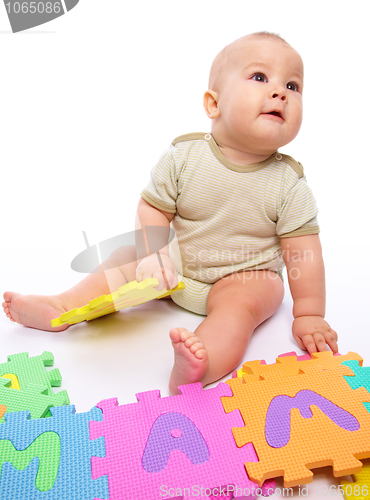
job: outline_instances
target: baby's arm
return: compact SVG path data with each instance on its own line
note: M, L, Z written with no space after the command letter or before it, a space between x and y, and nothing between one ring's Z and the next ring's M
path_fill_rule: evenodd
M155 288L159 291L169 288L174 288L178 283L176 269L169 255L169 246L167 245L159 250L159 257L157 253L149 255L140 262L136 270L136 278L138 282L144 281L145 279L153 277L158 279L159 285ZM154 207L141 198L138 205L137 212L137 222L136 227L145 230L145 226L157 226L170 227L170 223L176 214L162 211Z
M334 353L338 352L337 339L337 334L324 319L325 313L325 271L319 234L287 238L281 238L281 245L283 258L287 267L289 284L294 304L293 309L294 318L292 329L294 338L301 349L306 350L310 353L327 350L327 343Z

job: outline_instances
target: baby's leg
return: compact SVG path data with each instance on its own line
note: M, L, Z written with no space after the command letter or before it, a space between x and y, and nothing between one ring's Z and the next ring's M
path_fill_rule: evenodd
M231 275L220 280L214 284L208 296L207 307L207 317L192 334L183 328L176 328L169 331L175 353L175 361L170 380L170 391L173 395L178 393L177 386L201 381L205 386L221 378L232 371L241 361L253 332L256 327L276 312L282 301L284 293L284 287L282 281L273 271L247 271Z
M102 295L109 294L115 291L121 286L135 279L137 263L136 258L136 251L134 246L128 246L115 250L103 264L104 272L99 269L85 277L82 281L70 289L60 294L51 296L37 295L23 295L13 292L5 292L3 306L5 313L10 320L28 327L51 331L58 331L65 330L69 325L53 328L49 322L69 310L86 305L91 300ZM119 265L120 262L131 262L124 265Z

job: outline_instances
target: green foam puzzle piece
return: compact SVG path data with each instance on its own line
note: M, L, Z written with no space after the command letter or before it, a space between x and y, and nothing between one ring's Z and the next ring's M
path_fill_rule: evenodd
M39 465L35 483L38 490L42 492L50 490L53 486L58 474L61 449L60 438L58 434L54 432L44 432L33 441L30 446L23 450L17 450L9 440L0 440L0 472L4 463L10 462L14 468L20 471L26 469L31 461L36 457L39 459ZM0 473L0 481L1 479L1 471Z
M0 404L6 406L6 413L30 410L32 419L45 417L50 415L49 407L69 405L69 399L66 391L61 391L56 394L48 394L48 387L33 384L29 384L24 390L18 390L9 388L11 383L9 379L0 379ZM5 422L5 415L0 419L0 423Z
M353 390L362 387L364 387L370 394L370 367L366 367L360 366L358 361L354 360L347 360L341 364L348 366L353 372L355 376L345 376L346 380Z
M17 354L9 355L6 363L0 364L0 377L9 374L14 374L18 379L21 391L22 390L26 389L29 384L35 384L47 387L49 394L53 395L52 387L59 387L61 384L62 378L58 369L47 371L44 367L53 365L54 358L51 352L45 351L40 356L29 357L27 352Z

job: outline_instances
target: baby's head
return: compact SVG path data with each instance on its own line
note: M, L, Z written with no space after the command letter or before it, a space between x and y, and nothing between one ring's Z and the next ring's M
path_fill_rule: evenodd
M243 151L259 155L270 155L280 147L292 141L299 132L302 116L303 65L301 57L290 45L277 35L262 32L249 35L238 39L227 46L216 56L210 71L209 87L204 96L204 106L207 114L212 120L212 132L218 142Z

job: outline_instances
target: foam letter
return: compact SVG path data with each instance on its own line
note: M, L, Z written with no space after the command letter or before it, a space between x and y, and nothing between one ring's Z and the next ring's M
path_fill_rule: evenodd
M359 429L359 423L356 418L324 397L310 390L302 390L297 393L294 398L284 395L277 396L271 402L267 411L265 427L265 436L268 443L271 447L278 448L285 446L289 442L290 436L290 413L293 408L299 409L303 418L312 418L313 415L310 406L315 405L332 420L335 424L348 431L355 431Z
M157 418L152 427L147 441L142 460L143 468L148 472L159 472L165 468L172 450L180 450L186 455L193 464L200 464L208 461L210 457L209 451L206 443L201 433L192 421L184 415L176 412L168 412Z

